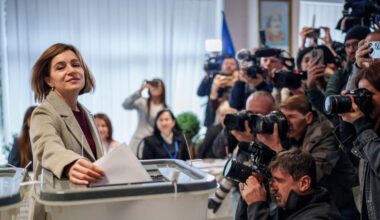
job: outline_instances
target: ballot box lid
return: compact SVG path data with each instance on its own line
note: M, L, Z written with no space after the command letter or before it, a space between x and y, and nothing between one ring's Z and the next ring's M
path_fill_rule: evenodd
M0 208L6 206L12 205L17 203L21 201L20 190L20 185L24 178L26 173L26 170L21 168L0 168Z
M67 179L58 179L49 171L43 168L41 179L41 183L39 191L39 197L42 202L77 201L103 199L110 199L123 197L146 196L174 193L173 173L177 173L176 178L176 193L188 193L215 189L216 185L216 180L212 175L205 173L183 161L177 160L159 159L161 160L142 160L141 162L145 169L151 177L152 181L146 182L111 185L92 187L80 185L76 185L72 183ZM124 172L128 173L128 169Z

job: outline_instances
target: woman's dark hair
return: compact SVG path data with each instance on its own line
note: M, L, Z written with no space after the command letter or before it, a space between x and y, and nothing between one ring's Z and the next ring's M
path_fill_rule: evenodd
M181 128L180 128L178 123L173 113L170 109L166 108L158 112L156 117L155 120L154 126L154 130L153 132L155 136L160 137L161 137L161 133L159 129L158 128L157 123L159 118L163 113L168 112L173 120L175 121L175 126L173 128L173 133L176 134L180 133L181 132Z
M108 129L108 132L106 140L110 143L113 141L113 129L112 124L110 119L106 114L102 113L97 113L99 114L95 114L94 117L96 119L100 119L104 121Z
M152 81L154 81L158 83L158 85L162 87L162 93L160 97L160 102L163 104L164 108L167 108L166 99L166 91L164 83L161 79L157 78L152 79ZM149 120L150 116L151 102L152 97L150 92L148 89L149 98L148 96L147 107L147 117Z
M378 91L380 92L380 63L373 63L367 68L362 69L354 80L354 85L355 83L356 88L358 88L360 80L365 79ZM380 119L375 119L374 128L375 132L378 134L380 134Z
M367 68L362 69L354 80L354 84L356 85L356 88L358 88L359 82L360 80L365 79L377 90L380 91L380 63L374 63Z
M30 140L29 131L30 127L28 125L28 120L29 122L32 114L32 113L36 107L37 106L30 106L26 111L24 115L23 122L19 137L17 139L17 145L19 150L20 162L20 167L24 167L30 162L28 161L32 161L32 158L30 158L31 150L31 144Z

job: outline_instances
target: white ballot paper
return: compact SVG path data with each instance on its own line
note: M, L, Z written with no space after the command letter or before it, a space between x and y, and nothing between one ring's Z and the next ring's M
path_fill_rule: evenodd
M140 162L129 147L124 143L119 146L115 147L116 148L93 163L105 171L105 176L102 180L95 182L91 183L90 186L98 186L116 184L120 184L131 183L153 181L149 175Z

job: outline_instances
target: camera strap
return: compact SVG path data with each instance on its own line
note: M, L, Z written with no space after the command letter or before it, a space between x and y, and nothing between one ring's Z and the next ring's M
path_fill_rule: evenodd
M170 152L167 145L164 143L163 142L163 147L166 152L170 158L171 159L176 159L178 154L179 148L179 146L178 141L174 141L175 150L174 155L170 153Z

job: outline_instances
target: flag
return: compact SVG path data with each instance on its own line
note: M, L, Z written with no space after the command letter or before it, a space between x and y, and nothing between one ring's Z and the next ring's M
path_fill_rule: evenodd
M225 14L226 13L222 12L222 55L229 55L234 57L235 56L235 52L231 36L229 32L228 26L226 20Z

